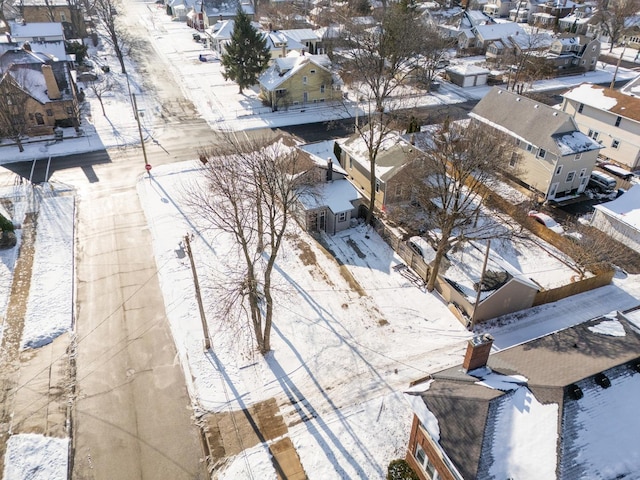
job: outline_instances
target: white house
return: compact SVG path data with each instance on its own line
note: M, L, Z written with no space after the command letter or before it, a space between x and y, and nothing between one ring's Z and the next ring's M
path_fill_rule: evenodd
M633 170L640 170L640 98L603 87L589 84L583 84L563 94L562 110L566 112L573 117L583 133L602 144L603 148L599 154Z
M19 48L28 43L32 51L36 51L46 53L52 55L59 60L68 60L64 42L65 40L63 26L61 23L52 22L32 23L9 22L10 33L8 36L11 43L15 43Z

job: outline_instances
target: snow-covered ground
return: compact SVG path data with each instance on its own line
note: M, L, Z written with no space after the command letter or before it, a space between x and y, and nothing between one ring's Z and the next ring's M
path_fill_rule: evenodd
M412 408L400 393L412 380L460 361L469 335L437 295L427 294L390 268L400 261L377 235L360 226L327 240L366 294L362 296L353 291L332 259L303 232L295 231L295 242L287 242L277 266L279 293L272 351L265 359L249 351L250 340L219 320L212 305L207 308L214 353L203 354L201 330L188 265L175 254L182 234L194 233L193 251L199 263L204 290L212 292L216 268L225 254L225 243L204 234L180 207L185 186L200 166L194 162L155 169L152 179L142 179L137 187L149 222L168 316L195 406L203 410L217 411L244 408L262 399L277 397L285 419L305 415L308 419L288 429L309 478L383 478L389 461L405 454ZM42 221L38 223L36 253L23 345L37 347L68 331L72 327L73 255L73 198L54 182L48 187L17 185L1 193L15 202L14 220L20 223L34 203L39 205ZM318 121L345 113L334 108L258 114L256 91L249 91L241 99L234 84L222 80L217 62L198 62L197 57L203 46L192 41L190 28L168 19L161 10L142 17L144 27L154 31L155 47L166 56L189 98L199 100L203 117L216 129L248 129ZM515 315L487 327L495 338L496 348L505 348L610 311L635 306L640 298L640 277L616 278L611 286ZM140 142L126 91L126 77L111 73L121 87L105 98L106 118L88 90L89 111L82 135L67 131L63 143L27 143L24 154L5 144L0 147L0 163L71 154ZM3 478L65 479L68 440L18 434L10 438ZM275 478L275 473L263 444L249 449L229 465L222 478ZM5 313L18 250L0 251L0 310ZM537 83L535 89L567 88L582 82L607 82L613 77L613 67L579 76ZM424 99L433 104L453 103L485 95L486 86L463 90L446 84L441 91ZM153 137L153 119L160 109L140 88L134 73L128 78L142 110L145 138ZM316 257L314 265L306 265L299 256L298 242L304 242ZM636 73L620 69L617 79L632 78ZM49 294L55 281L55 298ZM363 256L355 254L354 243Z

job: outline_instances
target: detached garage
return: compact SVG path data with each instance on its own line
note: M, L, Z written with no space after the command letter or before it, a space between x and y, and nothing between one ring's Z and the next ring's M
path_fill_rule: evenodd
M640 253L640 185L635 185L625 193L613 201L595 206L595 210L591 221L591 225L601 230L630 248Z
M451 82L462 87L469 87L486 85L490 71L485 68L472 65L458 65L456 66L452 66L446 69L446 72Z

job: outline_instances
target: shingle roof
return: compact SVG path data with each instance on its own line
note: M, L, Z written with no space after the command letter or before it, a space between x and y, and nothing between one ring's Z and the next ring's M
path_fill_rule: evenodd
M591 84L583 84L562 95L569 99L575 100L590 106L616 114L633 120L640 121L640 98L625 94L615 90Z
M471 117L490 125L536 146L558 155L565 155L593 150L601 148L599 144L580 132L572 117L565 113L531 99L494 86L474 108L470 114Z
M561 429L557 439L561 479L583 478L585 465L601 474L606 471L607 466L580 455L579 448L598 449L599 443L609 441L609 431L601 440L597 434L603 423L602 416L609 415L622 435L631 434L640 427L640 419L617 418L617 410L626 411L633 408L637 400L629 395L615 394L612 387L604 396L602 387L596 385L594 375L605 372L619 392L626 391L624 385L633 382L632 388L635 392L639 389L640 376L630 372L628 365L640 361L640 331L621 314L613 318L601 317L496 353L490 356L487 366L496 374L511 376L519 375L527 378L527 387L541 404L557 403L563 420L557 419ZM420 394L428 408L437 418L440 431L440 444L465 478L483 478L491 463L506 460L486 458L492 450L493 434L492 426L500 410L500 402L506 392L477 385L478 379L457 366L432 374L433 381L426 392ZM632 454L636 448L632 441L619 447L622 451L617 456L624 457L626 451L633 457L624 468L636 468L640 463ZM582 388L586 401L570 399L566 387L575 383ZM612 333L611 323L618 330L617 334ZM589 411L580 413L581 405ZM590 433L581 435L581 429Z

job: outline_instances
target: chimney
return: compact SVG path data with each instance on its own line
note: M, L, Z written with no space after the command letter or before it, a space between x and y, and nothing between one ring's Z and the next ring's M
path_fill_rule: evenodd
M56 100L61 98L61 94L55 78L53 72L51 65L42 64L42 72L45 79L45 83L46 85L48 98L51 100Z
M413 132L410 137L410 144L413 146L415 146L415 135Z
M23 44L23 49L26 51L31 52L32 50L32 49L29 42L27 41L26 40Z
M333 163L331 158L329 157L327 161L327 181L330 182L333 180Z
M268 23L268 30L271 32L275 31L273 29L273 25L272 23Z
M465 372L481 368L486 366L493 343L493 337L489 334L480 334L482 335L477 335L468 341L467 349L463 363L463 369Z
M305 48L301 49L301 56L304 56L305 54L305 49L303 49Z

